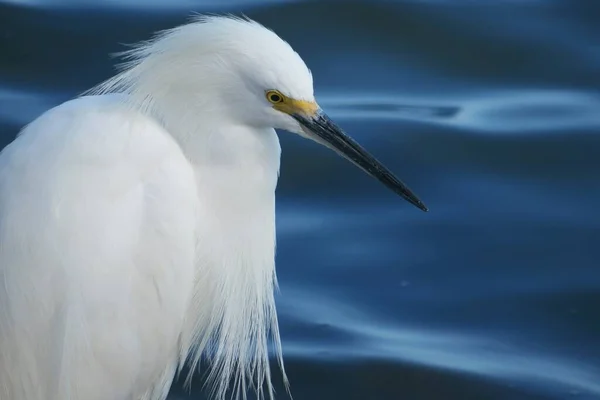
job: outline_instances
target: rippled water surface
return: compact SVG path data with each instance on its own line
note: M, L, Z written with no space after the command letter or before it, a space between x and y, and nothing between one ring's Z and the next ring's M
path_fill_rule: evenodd
M124 49L121 44L145 39L154 31L182 23L191 12L242 12L274 29L297 49L314 72L317 97L328 113L411 186L431 209L429 213L420 212L332 153L284 132L280 135L284 153L278 195L278 272L281 289L278 301L285 359L295 399L600 399L600 2L594 0L448 1L202 1L0 0L0 131L4 145L13 139L19 128L44 111L113 74L110 53ZM198 378L189 398L203 399ZM186 398L185 391L176 384L171 398ZM275 374L281 398L286 398Z

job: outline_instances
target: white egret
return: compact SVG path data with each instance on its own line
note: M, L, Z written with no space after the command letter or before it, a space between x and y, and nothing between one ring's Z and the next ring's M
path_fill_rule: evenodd
M248 388L255 388L259 397L273 396L267 346L270 331L285 380L273 293L275 285L275 192L280 162L280 146L274 128L297 133L335 150L423 211L427 208L402 182L331 122L315 102L311 73L299 55L274 33L249 19L206 16L161 34L124 54L128 61L120 73L84 95L49 110L27 126L0 154L0 400L164 400L176 372L188 361L195 368L202 354L211 361L210 377L214 398L244 397Z

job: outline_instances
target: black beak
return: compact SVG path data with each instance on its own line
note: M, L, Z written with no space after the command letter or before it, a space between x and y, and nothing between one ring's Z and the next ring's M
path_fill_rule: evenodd
M401 196L409 202L425 212L429 210L420 199L401 181L396 177L383 165L354 140L346 134L325 114L321 110L313 117L308 117L298 114L292 116L307 130L309 134L315 135L314 139L318 142L332 149L359 167L364 171L381 182L393 191Z

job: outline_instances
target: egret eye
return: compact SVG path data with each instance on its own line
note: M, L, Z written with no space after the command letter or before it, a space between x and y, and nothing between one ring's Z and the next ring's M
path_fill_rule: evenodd
M277 91L273 90L271 90L266 93L266 96L269 102L272 102L270 103L275 104L283 102L283 95Z

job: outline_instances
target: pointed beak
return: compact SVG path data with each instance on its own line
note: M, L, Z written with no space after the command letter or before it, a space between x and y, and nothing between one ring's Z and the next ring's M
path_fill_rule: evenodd
M428 209L422 201L401 181L389 170L355 141L341 130L321 109L311 115L301 114L291 114L302 126L306 134L314 140L332 149L342 156L350 161L393 191L415 206L424 211L428 211Z

